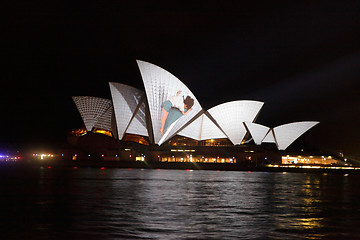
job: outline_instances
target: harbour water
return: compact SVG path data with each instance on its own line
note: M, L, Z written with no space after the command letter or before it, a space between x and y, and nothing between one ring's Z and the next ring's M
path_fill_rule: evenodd
M21 169L15 167L0 169L1 184L0 188L1 198L0 202L1 220L1 239L360 239L360 175L350 174L318 174L269 172L219 171L154 170L104 168L57 168L36 167Z

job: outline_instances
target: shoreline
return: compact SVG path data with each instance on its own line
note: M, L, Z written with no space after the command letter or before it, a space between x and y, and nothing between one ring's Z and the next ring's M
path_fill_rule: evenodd
M107 168L140 169L154 169L161 170L159 169L174 170L200 170L223 171L243 171L266 172L288 172L311 173L320 173L359 174L360 172L360 167L327 166L313 165L279 165L253 166L246 166L238 164L228 163L206 163L184 162L168 162L132 161L81 161L61 160L43 161L0 162L0 167L19 167L23 168L34 167L40 167L61 169L72 168L96 168L103 169Z

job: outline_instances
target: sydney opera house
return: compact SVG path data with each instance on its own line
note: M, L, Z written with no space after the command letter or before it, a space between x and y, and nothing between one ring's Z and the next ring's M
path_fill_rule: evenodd
M307 121L296 122L274 127L270 127L258 124L256 120L264 103L259 101L241 100L222 103L208 110L204 109L194 95L183 82L167 71L153 64L138 60L137 62L143 81L145 91L124 84L113 82L109 84L112 99L107 99L88 96L74 96L73 99L86 127L73 132L77 135L76 144L89 156L98 156L106 160L143 160L167 162L235 163L255 164L281 161L281 153L303 134L319 122Z

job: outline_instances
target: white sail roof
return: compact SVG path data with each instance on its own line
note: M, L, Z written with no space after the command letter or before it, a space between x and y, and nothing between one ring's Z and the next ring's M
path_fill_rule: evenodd
M126 133L135 134L143 136L148 136L148 132L146 126L146 114L145 110L146 106L145 101L143 101L140 106L134 117L129 126L126 132Z
M273 129L269 130L271 131L268 131L267 135L265 137L262 141L262 143L276 143L276 141L273 133Z
M195 120L178 133L178 135L179 135L191 138L199 141L204 140L210 139L227 138L227 137L216 125L206 114L202 114Z
M113 120L114 122L113 114L113 110L112 103L109 108L100 116L94 126L95 128L104 129L109 131L113 131Z
M303 122L296 122L282 125L274 128L273 130L277 144L279 150L284 150L298 138L307 131L314 126L320 122L310 121L305 121Z
M234 101L221 104L214 107L208 110L210 114L216 121L232 143L234 144L240 144L245 136L246 132L247 132L243 122L253 122L257 116L260 110L264 103L257 101L242 100L240 101Z
M248 122L244 122L244 123L249 131L256 145L261 145L261 144L265 137L268 133L270 129L270 128L256 123Z
M192 92L178 79L173 75L165 70L153 64L144 61L136 60L139 67L144 84L149 107L151 120L153 129L154 142L160 145L174 135L190 120L199 113L202 109L199 103ZM178 94L180 90L180 96L185 98L188 96L194 100L194 104L191 110L187 114L183 115L175 120L161 133L162 122L163 118L163 104Z
M145 118L145 106L144 104L145 96L144 92L140 90L130 86L121 83L109 82L112 97L118 134L118 138L122 139L125 133L132 133L145 136L148 136Z
M111 131L111 125L112 105L110 100L102 98L87 96L74 96L73 99L76 105L86 127L87 131L91 131L93 127L100 127L106 130Z

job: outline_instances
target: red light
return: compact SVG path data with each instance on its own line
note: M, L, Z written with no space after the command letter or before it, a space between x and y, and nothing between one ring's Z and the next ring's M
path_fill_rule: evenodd
M217 170L217 172L220 172L220 170Z
M51 169L51 166L46 167L49 169Z
M100 155L103 157L104 157L104 154Z
M251 171L247 171L250 173L251 173Z
M155 170L161 170L159 168Z
M128 168L128 170L132 170L132 168Z
M78 167L73 167L73 169L78 169Z
M190 169L186 169L186 171L190 171Z
M106 168L104 167L99 168L102 170L103 170Z
M158 158L160 158L160 155L158 155Z
M132 155L129 155L130 159Z

